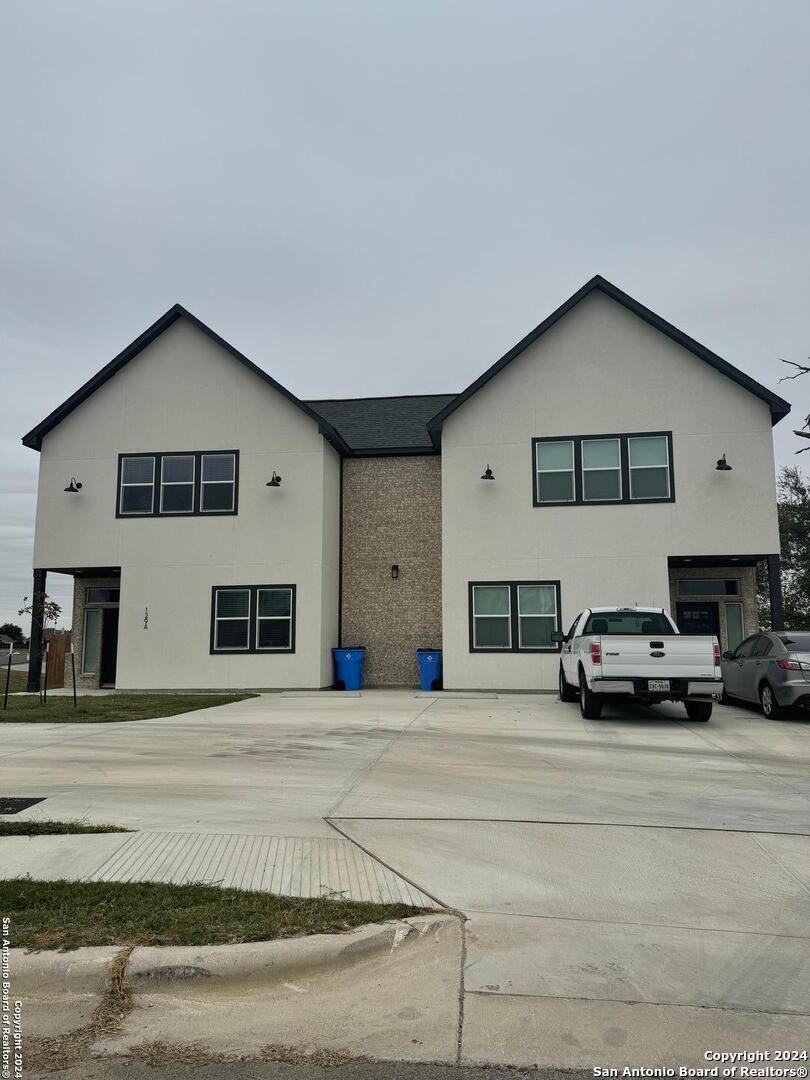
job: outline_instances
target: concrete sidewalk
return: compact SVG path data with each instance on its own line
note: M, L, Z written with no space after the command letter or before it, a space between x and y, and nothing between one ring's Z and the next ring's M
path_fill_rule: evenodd
M344 837L298 837L142 831L133 833L85 834L0 838L3 876L48 880L62 878L69 880L134 882L139 881L206 884L300 897L327 897L434 908L437 902Z

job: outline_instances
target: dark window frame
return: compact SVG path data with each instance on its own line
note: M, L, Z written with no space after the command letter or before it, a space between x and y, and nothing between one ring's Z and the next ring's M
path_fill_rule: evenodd
M178 517L182 518L201 517L234 516L238 514L239 496L239 449L214 449L212 450L148 452L119 453L118 459L116 502L116 518L133 519ZM233 508L222 510L205 510L201 509L202 467L202 457L212 455L228 455L234 457ZM190 511L161 511L163 483L163 459L189 456L194 459L193 504ZM122 512L122 480L124 459L154 459L154 467L152 490L152 507L151 511L135 512Z
M621 433L600 433L581 435L542 436L531 438L532 499L534 508L584 506L611 506L668 503L675 501L675 481L672 431L642 431ZM669 485L669 495L651 498L630 497L629 440L637 438L667 438ZM620 462L621 498L605 500L583 499L582 448L583 441L618 439L620 444ZM537 444L552 442L572 442L574 451L574 499L562 501L539 501L537 461Z
M677 578L677 593L679 598L697 599L710 597L731 598L737 598L741 597L740 578L689 577L691 578ZM681 587L695 582L708 583L725 587L702 591L692 591ZM734 589L728 590L728 585L733 585Z
M548 646L519 646L519 624L517 586L553 586L555 590L556 611L555 616L555 630L560 631L562 617L561 606L561 584L559 579L533 580L514 579L510 580L477 580L468 582L468 615L469 653L508 654L514 653L527 654L559 653L561 649L561 641ZM475 646L474 631L473 591L475 587L489 587L510 587L510 645L506 647Z
M86 586L84 598L85 607L91 606L120 605L120 587L92 586ZM109 594L115 594L115 599L108 597L104 599L91 598L92 592L101 592Z
M240 584L212 586L211 596L209 650L210 655L226 656L241 655L272 655L276 654L287 655L296 652L297 595L297 588L295 584L277 583L249 585ZM291 592L290 647L258 647L259 620L258 615L258 593L263 590L287 590ZM248 628L248 646L244 648L217 648L215 643L216 627L216 602L217 592L240 591L249 593Z

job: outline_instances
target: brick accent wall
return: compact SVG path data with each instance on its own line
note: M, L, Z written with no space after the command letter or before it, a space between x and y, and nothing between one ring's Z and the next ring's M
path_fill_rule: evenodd
M343 468L342 644L367 646L365 681L366 686L418 686L415 649L441 647L441 459L438 455L344 459ZM392 579L391 566L399 565L399 579Z

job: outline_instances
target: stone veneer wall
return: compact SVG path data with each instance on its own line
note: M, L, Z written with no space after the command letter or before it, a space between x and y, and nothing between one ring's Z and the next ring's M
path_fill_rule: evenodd
M372 686L418 686L415 650L420 647L435 648L441 647L441 457L427 456L351 458L343 461L342 645L366 645L365 685ZM392 579L391 567L399 565L399 579Z
M760 630L757 600L756 577L756 568L749 566L735 566L731 564L726 567L685 567L669 568L670 596L670 611L676 619L676 604L678 600L699 602L704 601L720 601L720 635L721 647L724 651L727 647L723 606L724 602L743 602L743 622L744 638ZM717 595L694 597L679 597L676 582L686 578L737 579L740 583L738 596Z
M75 652L76 676L77 687L95 689L99 687L100 669L100 656L96 657L96 673L92 675L81 675L83 648L85 598L86 589L95 587L112 588L120 588L121 577L86 577L74 577L73 610L72 639ZM70 685L70 661L69 656L66 662L65 686Z

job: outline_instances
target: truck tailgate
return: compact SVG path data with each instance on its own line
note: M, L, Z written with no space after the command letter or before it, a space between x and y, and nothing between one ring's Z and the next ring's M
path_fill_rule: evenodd
M683 635L642 636L638 635L601 635L602 677L611 677L713 679L717 677L714 666L714 638L710 636Z

